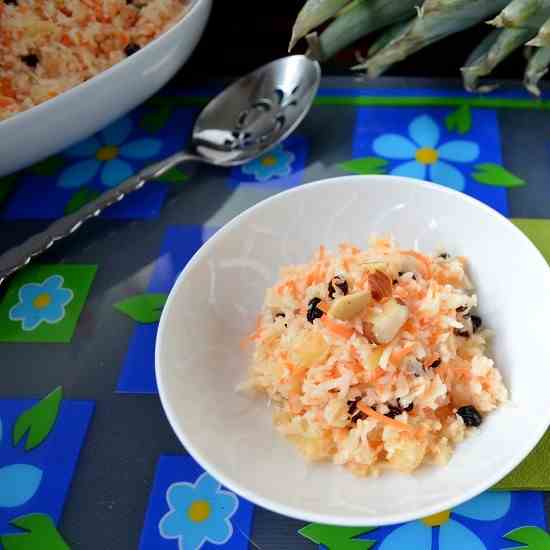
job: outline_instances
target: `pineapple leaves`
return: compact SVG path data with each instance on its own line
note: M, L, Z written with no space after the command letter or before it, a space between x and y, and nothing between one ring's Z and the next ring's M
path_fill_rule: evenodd
M532 526L518 528L513 530L504 535L504 538L512 541L521 543L524 546L514 547L509 550L550 550L550 534L540 528Z
M15 185L17 178L16 173L11 175L5 176L0 178L0 204L8 196Z
M135 321L142 323L153 323L159 321L161 316L162 311L167 299L167 294L161 293L146 293L136 295L114 304L114 308L126 315Z
M66 215L75 212L82 207L93 200L100 196L100 192L96 190L89 187L84 187L72 194L69 200L65 206L64 212Z
M298 531L300 535L317 544L322 544L329 550L368 550L374 545L376 541L368 540L358 540L354 538L358 536L367 533L375 529L370 527L357 528L349 527L341 527L318 524L308 524Z
M187 181L190 177L187 175L178 168L174 167L161 176L157 178L156 177L157 181L169 183L181 183Z
M140 122L141 127L148 132L152 133L156 133L163 129L167 123L172 113L171 107L167 105L162 105L156 110L146 113L143 117Z
M516 188L525 186L527 184L524 180L508 171L501 165L490 163L475 164L475 170L472 174L473 179L474 179L480 183L493 186L509 188Z
M446 128L450 131L455 131L461 134L465 134L470 131L472 124L472 118L470 108L467 104L461 106L456 110L452 112L445 117L445 122Z
M35 550L39 549L56 550L70 550L68 545L58 531L50 516L44 514L34 513L12 519L10 522L13 526L25 531L23 533L4 535L0 535L0 542L5 550Z
M59 386L31 408L27 410L19 416L14 426L13 433L13 443L15 447L28 432L28 436L25 445L25 450L29 451L37 447L47 438L53 427L57 418L62 397L62 387Z
M377 174L385 174L386 172L387 161L381 158L369 156L348 161L339 164L339 167L343 170L350 173L362 175Z
M48 158L34 165L29 168L29 172L34 175L48 177L54 176L65 164L65 162L61 156L57 155Z

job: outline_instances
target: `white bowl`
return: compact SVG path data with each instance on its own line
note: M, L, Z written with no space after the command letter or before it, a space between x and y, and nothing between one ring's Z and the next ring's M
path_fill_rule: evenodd
M156 374L162 404L175 433L194 458L223 484L264 508L308 521L351 526L392 524L430 515L462 503L490 487L513 469L534 447L550 423L548 392L550 385L550 340L548 333L550 310L550 268L535 247L513 224L487 206L463 194L433 184L392 176L343 177L305 185L272 197L241 214L212 237L192 259L177 280L162 314L156 345ZM484 323L496 331L493 354L511 393L511 402L489 415L477 433L459 445L447 467L426 466L413 475L385 474L378 478L361 479L332 464L312 465L305 462L291 444L274 431L266 401L234 391L246 375L251 353L240 349L239 342L250 331L263 300L264 290L275 282L280 265L307 262L321 242L331 249L344 240L365 247L368 234L391 232L402 246L433 252L442 244L451 253L468 256Z
M191 0L191 7L180 21L141 50L91 79L71 89L48 101L0 122L0 177L37 162L89 136L132 109L154 94L173 76L187 60L198 43L208 19L213 0Z

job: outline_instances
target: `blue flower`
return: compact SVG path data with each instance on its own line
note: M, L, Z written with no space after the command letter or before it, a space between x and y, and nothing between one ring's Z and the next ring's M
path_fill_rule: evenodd
M64 188L72 189L86 185L94 178L99 170L102 184L108 187L112 187L134 174L134 169L128 160L141 160L150 159L159 154L163 143L159 140L149 138L137 139L124 144L132 132L133 126L132 120L128 117L123 117L110 125L98 134L87 139L66 150L63 154L78 161L64 169L59 176L58 185Z
M159 523L159 530L162 537L166 539L178 539L179 550L198 550L207 542L217 545L225 544L233 534L233 527L230 519L238 509L239 503L237 498L233 493L223 490L217 481L205 472L196 480L195 484L187 482L174 483L168 488L166 496L170 509L163 517Z
M15 508L23 505L31 499L36 493L41 483L43 475L43 471L37 467L27 464L11 464L6 466L0 467L0 508ZM0 418L0 444L2 440L2 422Z
M440 130L434 120L428 115L421 115L413 119L408 128L409 137L405 137L398 134L384 134L374 140L373 149L379 155L391 159L407 161L393 168L390 173L394 175L412 177L418 179L427 179L460 191L464 190L465 184L464 177L460 171L446 161L451 161L457 163L466 163L474 161L480 155L480 149L478 144L472 141L462 140L455 140L440 144Z
M243 166L241 171L245 174L253 176L259 181L265 181L277 177L282 177L290 175L292 170L291 166L296 157L291 151L285 151L282 145L278 145L267 153Z
M9 319L12 321L21 321L23 331L33 331L43 322L50 324L55 324L61 321L65 316L65 307L73 300L74 294L72 290L63 287L64 280L61 275L52 275L41 283L28 283L23 285L19 290L19 302L9 310Z
M405 548L413 548L417 550L432 550L432 539L435 534L434 527L439 527L439 535L438 544L439 550L487 550L486 546L474 532L459 522L461 516L484 522L497 520L503 517L508 513L511 503L511 494L507 492L486 492L455 508L451 512L447 511L416 521L399 526L386 537L379 546L379 550L401 550Z

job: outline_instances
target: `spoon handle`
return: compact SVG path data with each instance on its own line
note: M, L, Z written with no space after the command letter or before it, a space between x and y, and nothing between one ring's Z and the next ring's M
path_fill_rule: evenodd
M104 192L99 197L83 206L78 210L55 221L45 230L31 237L19 246L14 247L0 255L0 284L10 275L26 265L36 256L41 254L50 248L56 242L72 234L82 226L84 222L99 215L104 209L123 199L127 195L142 188L147 181L161 176L175 166L188 161L201 161L201 157L183 152L179 152L155 164L148 166L135 175L122 182L115 187Z

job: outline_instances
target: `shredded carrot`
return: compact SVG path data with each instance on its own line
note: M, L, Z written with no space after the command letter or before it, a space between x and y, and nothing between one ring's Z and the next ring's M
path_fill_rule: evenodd
M255 327L252 333L246 336L242 339L240 344L243 349L247 347L250 342L256 340L260 337L261 329L261 316L258 315L256 321Z
M360 411L378 421L386 424L394 428L402 431L406 431L411 433L415 433L415 428L397 420L387 417L379 413L370 407L364 404L365 403L358 402L357 407Z
M412 250L408 250L401 253L403 254L411 256L417 259L421 265L422 276L427 279L431 277L431 264L429 260L422 254L416 251Z
M60 40L62 44L68 47L74 45L74 43L68 34L64 33L61 37L61 39Z
M345 257L342 259L342 263L344 268L347 272L351 271L351 267L350 265L349 258Z
M320 245L319 250L319 254L318 252L319 258L319 260L324 260L326 253L326 249L324 245Z
M322 281L321 280L321 264L319 261L315 266L313 270L307 275L306 282L306 286L309 286L317 284Z
M362 364L362 359L358 351L354 345L350 346L350 352L353 359L357 362L361 364Z
M395 350L391 353L390 357L390 361L396 365L398 365L405 357L411 353L413 349L415 344L409 341L400 351Z
M0 107L7 107L13 104L14 102L14 100L10 98L0 96Z
M386 371L380 367L376 367L376 368L373 373L372 377L372 381L376 381L377 380L386 374Z
M327 315L323 315L321 318L321 323L331 332L337 336L347 339L351 338L355 334L355 330L349 327L339 323L333 320Z
M326 314L328 311L329 307L327 303L325 302L319 302L316 307L320 310L324 312Z

